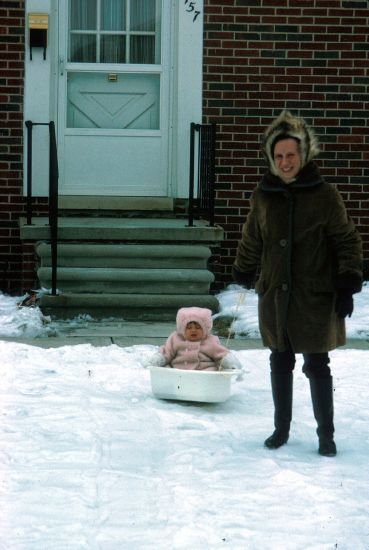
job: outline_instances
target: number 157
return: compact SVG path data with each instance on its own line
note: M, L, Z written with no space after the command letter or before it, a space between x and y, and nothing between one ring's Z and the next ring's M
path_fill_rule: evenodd
M197 10L195 10L196 4L196 2L185 0L185 5L187 5L187 7L186 11L192 13L190 12L194 12L193 17L193 22L196 21L197 17L199 16L201 12Z

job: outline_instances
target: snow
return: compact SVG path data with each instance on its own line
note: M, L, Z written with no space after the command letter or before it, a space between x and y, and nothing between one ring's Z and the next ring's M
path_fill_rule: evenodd
M223 404L213 405L157 400L152 396L148 363L158 347L151 345L94 347L88 344L45 349L22 343L0 340L0 550L162 550L183 549L200 550L224 548L235 550L369 550L368 495L369 462L368 351L360 349L340 349L330 353L335 387L335 412L337 456L330 459L317 454L317 440L307 380L301 372L301 356L295 369L293 426L288 444L273 452L263 447L263 440L272 432L273 410L269 383L268 350L250 349L235 352L245 368L242 380L232 383L232 397ZM38 308L17 308L17 299L0 295L0 336L44 336L58 331L58 326L42 316ZM240 289L232 286L219 296L222 311L236 317L238 338L247 332L257 335L256 304L254 294L247 291L244 303L238 304ZM355 311L348 323L349 337L365 339L368 335L369 287L365 286L362 294L355 297ZM73 323L94 321L82 317Z

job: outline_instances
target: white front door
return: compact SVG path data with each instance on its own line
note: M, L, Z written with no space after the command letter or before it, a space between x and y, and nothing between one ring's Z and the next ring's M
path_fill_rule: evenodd
M169 155L170 69L172 1L165 0L59 0L59 48L58 143L60 170L60 195L151 196L168 196Z

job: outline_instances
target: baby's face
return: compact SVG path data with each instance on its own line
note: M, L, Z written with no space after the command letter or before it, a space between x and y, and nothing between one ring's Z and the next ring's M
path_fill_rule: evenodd
M200 325L196 322L189 322L186 326L185 332L185 336L186 340L193 341L198 341L202 340L204 336L204 332Z

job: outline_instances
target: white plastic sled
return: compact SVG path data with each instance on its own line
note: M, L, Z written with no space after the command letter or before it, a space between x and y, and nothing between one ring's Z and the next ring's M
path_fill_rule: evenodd
M231 396L231 381L232 377L239 374L240 370L209 371L203 370L187 370L154 366L150 368L151 385L154 396L160 399L177 400L211 403L220 403L225 401Z

